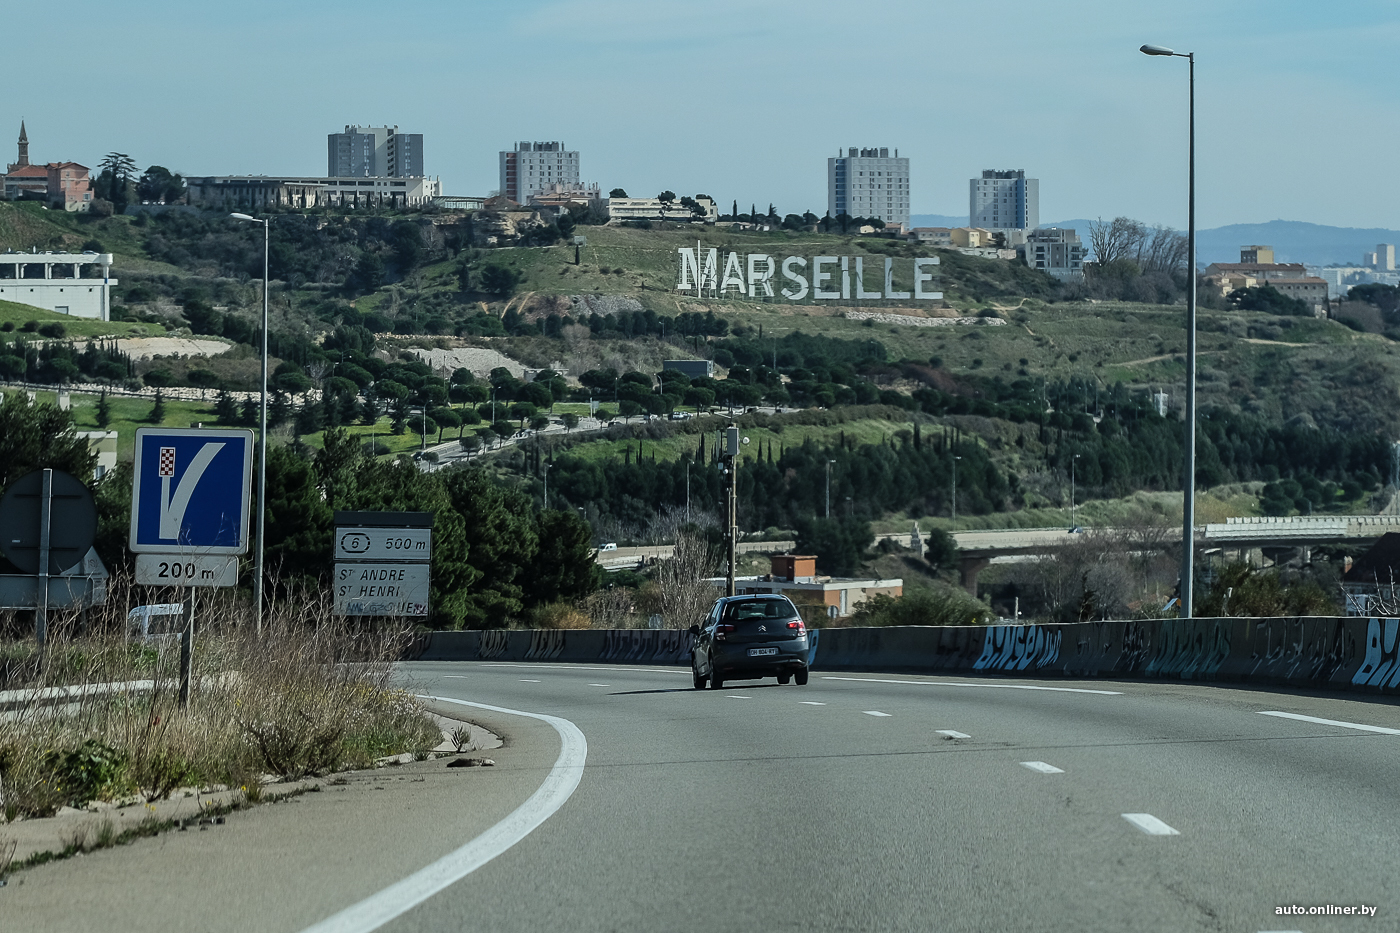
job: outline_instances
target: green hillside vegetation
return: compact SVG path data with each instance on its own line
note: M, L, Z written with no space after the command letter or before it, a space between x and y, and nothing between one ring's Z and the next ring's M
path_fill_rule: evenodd
M40 329L45 325L62 325L63 337L99 337L103 336L136 337L164 333L164 328L139 323L112 321L107 322L61 314L22 303L0 300L0 332L12 336L11 332L32 333L37 337L41 337ZM32 322L35 326L26 328Z

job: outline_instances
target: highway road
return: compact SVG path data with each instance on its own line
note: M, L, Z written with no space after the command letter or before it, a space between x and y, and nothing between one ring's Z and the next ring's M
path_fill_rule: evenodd
M686 670L553 664L418 662L402 671L417 693L496 707L463 709L507 737L498 768L438 784L441 762L420 763L426 784L403 783L395 794L346 796L359 836L331 821L294 831L281 847L250 859L252 835L275 831L278 821L253 813L232 819L223 848L203 859L190 848L219 837L186 833L27 872L25 887L0 891L0 928L24 905L49 904L53 891L79 892L113 930L462 931L797 931L1307 931L1400 929L1399 710L1393 700L1187 684L815 673L807 688L738 681L719 691L693 691ZM117 898L102 888L114 877L161 878L160 846L170 847L166 869L197 864L197 898L144 898L141 926L126 926ZM1276 913L1294 907L1376 908L1376 917ZM174 920L193 903L201 910L197 924ZM64 929L61 910L33 929ZM339 798L323 793L301 799L327 808ZM402 794L427 795L410 807Z

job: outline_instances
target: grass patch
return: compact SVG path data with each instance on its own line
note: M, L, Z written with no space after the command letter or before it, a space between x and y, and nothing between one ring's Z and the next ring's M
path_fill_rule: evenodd
M18 302L0 300L0 326L7 322L14 324L14 333L4 334L9 338L13 338L27 322L34 321L41 325L57 322L64 326L67 338L99 337L108 336L131 337L147 336L166 333L164 328L157 325L115 321L104 321L66 315ZM24 336L40 339L38 333Z
M276 601L259 638L253 635L250 609L230 594L201 595L196 611L202 627L195 658L195 677L189 709L178 707L178 646L172 641L158 645L132 642L124 634L130 593L119 583L90 623L89 634L79 634L76 618L58 622L42 665L27 642L7 649L5 690L154 680L153 691L91 694L68 706L22 706L0 721L0 777L4 788L3 819L46 816L65 805L79 807L94 799L163 799L180 786L248 787L267 772L288 779L348 768L366 767L387 754L430 748L440 740L439 730L408 693L390 688L391 667L411 637L405 630L363 628L331 613L327 597L306 593Z

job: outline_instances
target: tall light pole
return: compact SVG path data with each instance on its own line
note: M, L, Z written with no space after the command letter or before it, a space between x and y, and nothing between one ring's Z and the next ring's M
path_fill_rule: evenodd
M1080 454L1073 454L1071 461L1071 499L1070 503L1071 517L1071 522L1074 523L1075 507L1075 469L1076 465L1075 461L1080 458Z
M240 221L260 223L264 226L264 260L261 350L261 385L258 453L259 465L258 470L257 515L253 591L255 606L255 619L256 633L259 637L262 632L263 606L263 586L266 504L267 425L268 407L268 339L269 317L269 252L270 218L259 219L243 213L231 213L231 217Z
M956 530L956 466L961 457L956 455L952 459L951 509L951 522L954 530Z
M830 520L830 466L836 462L834 460L828 459L826 463L826 479L825 512L825 518Z
M1183 499L1183 548L1180 591L1179 617L1188 619L1193 617L1194 552L1194 485L1196 420L1195 405L1197 357L1196 322L1197 316L1196 261L1194 129L1194 52L1180 53L1160 46L1144 45L1139 50L1147 55L1187 58L1189 65L1188 78L1188 169L1187 376L1185 409Z
M543 510L548 511L548 474L551 464L546 463L542 464L543 486Z

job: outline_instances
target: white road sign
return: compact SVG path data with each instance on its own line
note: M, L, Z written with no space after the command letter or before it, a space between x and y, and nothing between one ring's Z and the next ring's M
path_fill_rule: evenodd
M137 553L136 558L136 583L142 585L173 586L233 586L237 584L239 562L237 556L213 555L183 555L176 553Z
M334 593L335 613L347 615L427 616L430 587L429 565L425 563L401 564L367 563L336 563L335 568Z
M428 562L431 557L431 528L344 527L337 527L335 531L335 548L334 559L338 561L364 560L405 562L410 561Z

